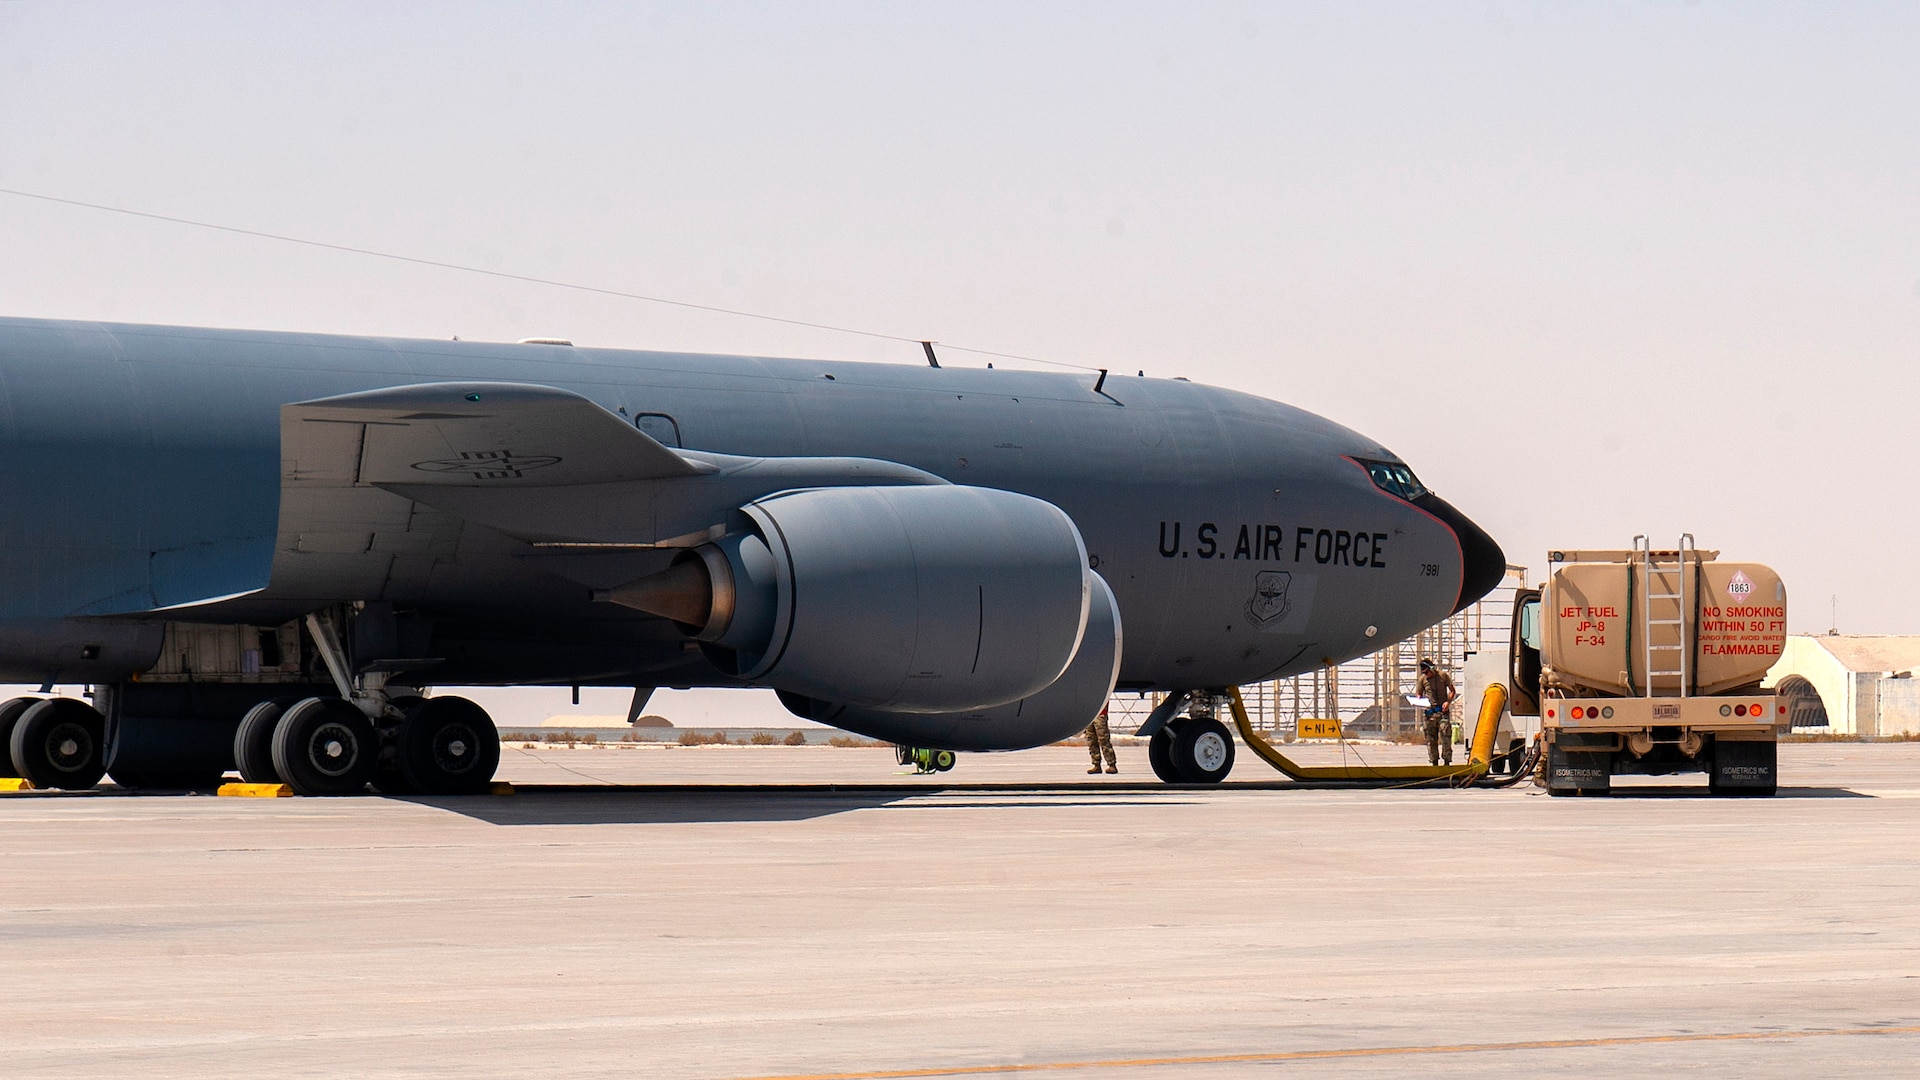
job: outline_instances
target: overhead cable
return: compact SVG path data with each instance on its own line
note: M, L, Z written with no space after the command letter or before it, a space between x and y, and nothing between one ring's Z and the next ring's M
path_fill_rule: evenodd
M921 344L925 339L743 310L480 267L151 212L16 189L0 188L0 194L303 246L588 293L743 318L909 344ZM1094 367L984 349L941 343L946 348L964 353L1091 371L1099 370Z

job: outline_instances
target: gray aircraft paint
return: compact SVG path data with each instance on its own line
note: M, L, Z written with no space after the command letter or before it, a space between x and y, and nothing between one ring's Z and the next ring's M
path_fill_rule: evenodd
M9 455L0 502L0 675L112 682L151 662L158 619L275 624L336 601L375 601L430 612L443 635L511 645L449 651L444 681L728 685L669 622L587 600L587 586L611 587L664 564L666 553L544 551L466 518L384 490L282 477L282 406L384 388L453 381L521 383L570 390L646 431L676 431L688 457L863 459L879 470L1032 495L1061 507L1079 528L1092 564L1113 590L1124 627L1121 685L1172 689L1243 684L1345 659L1427 627L1496 583L1504 562L1489 538L1432 495L1416 505L1377 488L1354 459L1397 460L1374 440L1288 405L1182 381L1111 376L1096 394L1092 375L4 319L0 321L0 441ZM796 485L769 463L764 491L749 481L711 484L712 503L693 513L719 525L744 500ZM702 485L683 479L682 513ZM98 660L81 659L81 642L101 645Z

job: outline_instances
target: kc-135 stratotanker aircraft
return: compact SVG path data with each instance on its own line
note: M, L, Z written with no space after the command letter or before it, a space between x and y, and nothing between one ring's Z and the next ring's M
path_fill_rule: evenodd
M491 344L0 318L0 679L44 686L0 708L0 731L17 772L40 786L193 786L230 769L314 795L378 788L434 794L485 790L498 763L498 735L483 709L429 685L635 686L635 710L654 687L770 686L797 715L905 746L1012 751L1078 733L1117 689L1201 694L1343 661L1424 629L1488 592L1505 572L1499 546L1375 440L1286 404L1176 379L941 367L884 364L579 348L560 342ZM1194 754L1195 740L1227 737L1215 720L1156 717L1156 766L1173 779L1220 780L1220 755ZM90 685L89 698L49 696L54 684Z

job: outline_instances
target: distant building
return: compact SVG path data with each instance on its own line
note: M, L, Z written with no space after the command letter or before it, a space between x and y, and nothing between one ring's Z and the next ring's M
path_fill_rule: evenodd
M1789 635L1780 660L1770 670L1763 684L1775 690L1788 707L1788 723L1795 732L1874 736L1920 734L1920 683L1912 675L1920 665L1920 636L1833 635Z

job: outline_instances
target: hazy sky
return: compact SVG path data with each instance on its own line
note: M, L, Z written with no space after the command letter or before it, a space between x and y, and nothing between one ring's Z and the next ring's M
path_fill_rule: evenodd
M1788 579L1795 631L1826 629L1833 595L1844 632L1920 632L1915 542L1913 414L1920 378L1920 6L1887 4L1051 4L479 5L61 4L0 0L0 186L722 306L1229 386L1301 405L1381 439L1537 573L1548 547L1621 546L1642 531L1774 564ZM556 334L586 344L919 361L915 347L389 263L0 196L0 314L489 339Z

